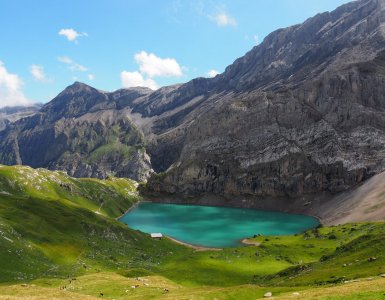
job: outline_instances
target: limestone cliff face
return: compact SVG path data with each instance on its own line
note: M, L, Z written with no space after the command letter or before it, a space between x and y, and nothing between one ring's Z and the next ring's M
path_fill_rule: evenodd
M302 24L272 33L258 46L228 67L224 73L209 81L206 93L193 96L205 99L205 105L186 116L178 129L181 135L176 137L175 129L162 134L162 144L167 145L167 135L170 141L184 140L179 149L180 156L163 175L152 177L148 185L150 191L194 195L211 194L228 195L246 195L262 197L284 197L297 198L309 194L324 192L336 193L347 189L375 174L384 170L385 121L385 21L384 0L355 1L332 12L318 15Z
M228 67L224 73L210 79L198 78L184 84L165 87L155 91L138 88L107 93L79 83L70 86L33 116L18 121L0 132L0 163L12 164L17 163L65 170L74 176L106 177L110 174L144 180L150 176L153 169L158 173L151 176L147 186L147 192L197 196L208 194L270 199L308 199L309 194L336 193L347 189L385 169L385 0L360 0L344 5L332 12L320 14L301 24L273 32L259 45Z

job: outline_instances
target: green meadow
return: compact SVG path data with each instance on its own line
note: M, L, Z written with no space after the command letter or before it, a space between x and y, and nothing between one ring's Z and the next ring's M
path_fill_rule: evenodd
M266 292L271 292L276 299L383 299L385 291L385 261L385 223L349 224L331 227L321 227L291 236L260 236L248 239L251 245L214 251L199 251L176 243L167 239L153 240L146 234L130 229L116 219L140 200L135 182L127 179L110 178L105 180L89 179L74 179L61 172L55 172L21 166L0 166L0 299L24 299L31 297L37 299L93 299L97 298L110 299L255 299L262 298Z

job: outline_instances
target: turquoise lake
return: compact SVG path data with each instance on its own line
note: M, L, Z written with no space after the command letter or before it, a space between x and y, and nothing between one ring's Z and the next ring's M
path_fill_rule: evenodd
M288 235L302 232L315 227L320 223L316 218L308 216L266 211L247 209L220 207L200 206L169 204L163 204L147 202L142 202L135 208L130 211L119 220L131 227L147 233L161 233L183 242L199 246L212 247L232 247L241 245L241 240L247 237L251 237L256 234L267 235Z

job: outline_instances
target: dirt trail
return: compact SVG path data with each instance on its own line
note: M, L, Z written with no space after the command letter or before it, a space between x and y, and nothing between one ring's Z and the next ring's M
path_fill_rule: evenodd
M199 246L192 245L175 239L168 236L167 237L167 238L179 244L195 249L197 251L219 251L224 250L221 248L214 248Z

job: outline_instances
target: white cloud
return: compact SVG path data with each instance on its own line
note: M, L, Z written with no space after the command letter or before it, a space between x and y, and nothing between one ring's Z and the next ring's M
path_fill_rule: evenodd
M94 81L95 76L92 74L88 74L87 78L88 76L88 80L92 81L93 79Z
M42 82L46 81L46 75L45 75L43 66L37 65L31 65L30 68L30 72L33 77L38 81Z
M215 22L218 26L222 27L231 26L236 26L237 24L236 20L224 12L220 12L213 16L209 16L211 20Z
M256 45L260 44L259 37L258 35L254 35L253 38L255 42Z
M73 63L72 59L69 59L71 58L64 56L60 56L62 57L58 57L58 60L63 63L67 64L71 64Z
M174 58L161 58L152 53L147 53L146 51L142 51L135 54L134 58L136 62L139 66L139 70L131 72L127 71L122 71L120 75L123 87L135 87L140 86L147 87L153 89L158 89L158 85L153 78L156 77L178 77L183 76L182 68Z
M214 69L211 70L206 73L206 76L212 78L219 74L219 71L218 71Z
M72 71L86 72L88 70L86 67L75 62L70 58L66 56L60 56L62 57L58 57L59 62L61 62L69 66L67 67Z
M8 72L3 63L0 60L0 107L10 106L25 105L32 104L25 96L22 91L23 82L20 77L16 74L12 74Z
M192 5L195 11L199 16L207 18L215 23L220 27L233 26L237 26L237 22L235 18L234 18L227 12L226 5L218 3L217 1L213 1L195 0ZM211 11L211 13L207 12Z
M84 36L88 36L88 34L86 33L80 33L75 30L71 28L67 29L62 29L57 33L60 35L64 36L70 41L77 42L77 38Z
M173 58L167 58L161 59L163 58L158 57L154 54L145 52L145 50L135 54L135 60L139 65L140 72L145 75L151 78L156 77L179 77L183 75L182 70L177 61Z
M145 79L142 74L137 71L131 72L126 71L122 71L120 75L123 87L127 88L134 87L147 87L151 89L156 90L158 87L155 81L149 78Z

